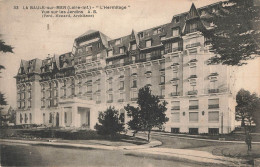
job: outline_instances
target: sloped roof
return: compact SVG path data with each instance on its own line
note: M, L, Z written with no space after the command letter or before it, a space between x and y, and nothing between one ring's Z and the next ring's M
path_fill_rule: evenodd
M88 31L76 38L77 39L83 37L87 35L91 35L90 34L98 32L97 30L88 30Z

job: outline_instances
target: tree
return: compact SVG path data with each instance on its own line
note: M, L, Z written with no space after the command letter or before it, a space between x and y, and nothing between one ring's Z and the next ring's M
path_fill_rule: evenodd
M98 119L99 125L98 122L95 126L96 131L97 129L98 134L105 135L110 135L111 137L115 137L117 133L122 132L124 129L124 124L120 122L119 117L119 113L115 108L110 106L106 111L102 112L99 113Z
M8 52L13 53L13 47L9 46L11 45L6 45L4 41L0 39L0 52L4 52L4 53ZM7 103L5 99L4 94L0 92L0 105L7 105ZM6 68L2 65L0 65L0 72L1 74L1 70ZM2 121L2 117L1 112L2 108L0 108L0 115ZM1 75L0 77L1 79Z
M229 0L228 2L224 2L224 7L214 13L212 13L213 17L209 18L215 25L214 31L209 31L208 36L212 41L212 47L209 51L216 53L217 55L211 58L209 63L211 64L240 65L246 64L245 60L253 59L259 55L260 47L259 49L260 35L259 29L260 21L260 10L259 6L254 6L253 0Z
M257 117L254 117L258 114L257 111L260 112L259 110L260 108L260 100L255 93L251 94L249 91L242 89L237 93L236 98L237 105L236 108L236 120L241 121L241 126L244 127L248 122L250 129L253 122L257 123Z
M151 139L151 132L152 128L156 127L161 128L168 120L165 113L167 109L166 107L167 103L166 101L160 102L159 97L151 94L151 91L148 85L139 90L137 103L139 107L134 107L129 105L129 103L125 108L126 112L127 110L127 115L131 117L132 118L128 123L129 128L135 131L133 132L136 133L141 130L148 131L148 135L147 139L149 143Z

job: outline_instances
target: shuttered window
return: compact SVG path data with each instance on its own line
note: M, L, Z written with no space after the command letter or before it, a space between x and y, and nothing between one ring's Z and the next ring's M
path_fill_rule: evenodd
M198 122L198 112L190 112L189 115L189 121L192 122Z
M208 114L208 122L219 122L219 111L210 111Z
M171 114L171 118L172 122L180 122L180 113L178 112L174 112L172 113Z

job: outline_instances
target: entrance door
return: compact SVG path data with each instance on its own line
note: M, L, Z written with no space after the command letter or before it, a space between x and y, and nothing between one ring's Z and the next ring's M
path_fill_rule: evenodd
M59 124L59 113L57 113L56 116L56 125L58 128Z

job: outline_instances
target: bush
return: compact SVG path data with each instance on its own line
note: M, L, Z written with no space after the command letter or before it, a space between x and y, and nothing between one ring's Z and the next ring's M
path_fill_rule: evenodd
M98 134L104 135L107 136L116 137L117 133L124 131L124 124L120 122L119 117L119 113L118 111L113 108L115 107L110 107L105 111L100 113L98 118L99 124L97 123L95 126L96 131L97 129Z

